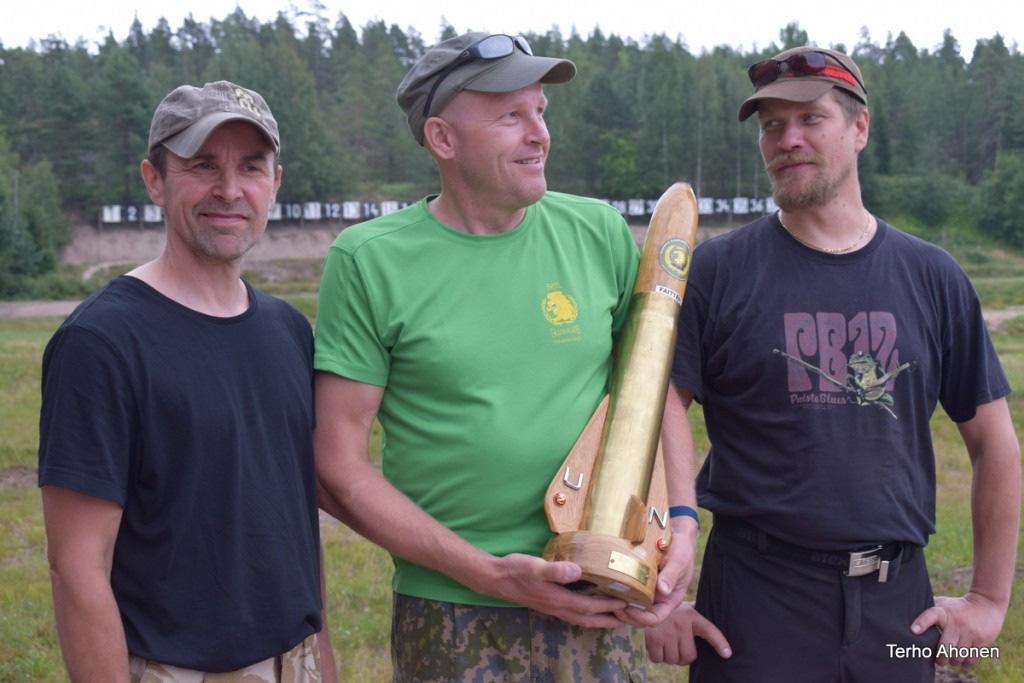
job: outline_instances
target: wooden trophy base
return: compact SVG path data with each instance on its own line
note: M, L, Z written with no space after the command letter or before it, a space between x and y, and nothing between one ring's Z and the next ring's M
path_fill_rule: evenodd
M560 533L549 541L543 552L544 559L551 561L570 561L580 565L583 571L581 581L591 585L585 588L589 591L623 599L632 604L645 608L650 607L654 600L658 570L658 553L649 554L643 544L635 544L623 538L584 530Z

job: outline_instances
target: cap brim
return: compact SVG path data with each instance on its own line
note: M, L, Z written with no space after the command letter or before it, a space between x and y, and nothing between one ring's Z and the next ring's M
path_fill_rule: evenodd
M206 116L179 133L164 140L160 143L176 155L186 159L194 157L199 151L211 133L219 126L232 121L242 121L251 124L261 132L275 151L279 151L278 145L270 131L259 122L249 117L232 112L218 112Z
M738 117L739 121L744 121L756 111L760 100L769 99L777 99L798 102L809 102L817 99L836 86L835 81L810 77L801 77L799 78L782 78L763 87L743 102L739 110Z
M573 62L564 59L526 55L517 50L512 56L499 60L490 68L484 70L462 84L462 89L483 92L511 92L538 82L555 84L568 82L576 76L576 68Z

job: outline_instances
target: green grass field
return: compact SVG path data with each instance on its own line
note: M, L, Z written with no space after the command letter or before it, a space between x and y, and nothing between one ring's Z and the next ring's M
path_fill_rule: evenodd
M54 318L0 319L0 502L4 514L0 515L0 682L66 680L53 624L39 495L34 483L39 401L39 364L44 345L61 320ZM388 647L390 620L390 561L384 552L330 519L323 526L330 609L329 622L342 680L361 683L390 680ZM940 411L933 420L939 472L938 531L927 552L937 594L961 594L970 578L971 535L969 509L970 465L955 429ZM1008 683L1024 680L1024 608L1020 603L1024 571L1019 567L1014 591L1015 599L999 642L1001 659L986 661L973 670L977 680ZM1005 325L994 339L1012 383L1019 393L1010 400L1018 434L1024 433L1024 401L1018 391L1024 385L1024 318L1018 318ZM997 288L1003 305L1020 305L1024 290L1019 272L1009 276L1001 272L988 277L1017 280L1007 304L1002 281ZM652 682L685 681L685 668L652 667ZM299 295L291 300L309 316L315 313L315 296ZM707 439L698 413L693 422L700 451L706 449ZM973 680L951 676L944 680Z

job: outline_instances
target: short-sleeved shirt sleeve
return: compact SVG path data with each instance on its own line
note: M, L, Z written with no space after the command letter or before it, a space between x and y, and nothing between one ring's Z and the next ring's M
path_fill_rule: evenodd
M705 395L702 379L702 343L703 333L708 313L708 302L705 288L708 275L704 262L700 257L701 250L699 246L695 251L677 327L677 341L672 372L672 379L675 387L691 392L697 401L702 403Z
M977 407L1007 395L1010 389L982 315L981 304L971 284L958 269L948 297L951 310L943 335L942 371L939 392L940 404L952 420L959 423L972 419L976 414Z
M44 357L42 379L44 399L41 407L39 484L62 486L84 494L113 501L124 506L129 478L129 456L134 438L135 406L123 361L109 344L92 332L73 325L61 330L51 342Z
M356 261L348 251L336 245L330 249L325 263L318 303L314 367L366 383L383 386L387 383L390 362L389 351L382 338L374 308L375 302L369 295Z

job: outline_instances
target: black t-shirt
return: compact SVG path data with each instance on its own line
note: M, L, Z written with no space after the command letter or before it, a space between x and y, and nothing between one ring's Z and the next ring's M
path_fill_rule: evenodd
M81 304L55 333L44 353L38 482L117 502L124 510L115 546L111 581L131 654L176 666L213 672L230 671L284 652L320 629L319 534L311 434L313 422L311 326L290 305L249 288L250 308L231 319L208 316L182 306L137 279L121 276Z
M832 256L803 246L786 233L774 215L701 245L696 251L682 311L673 377L676 385L691 390L703 407L712 448L696 482L700 505L718 514L741 517L790 542L823 549L845 549L875 542L906 541L924 545L935 521L935 468L929 420L938 402L956 423L972 419L977 406L1009 394L1009 387L983 322L979 301L965 274L945 251L880 222L871 243L854 253Z

